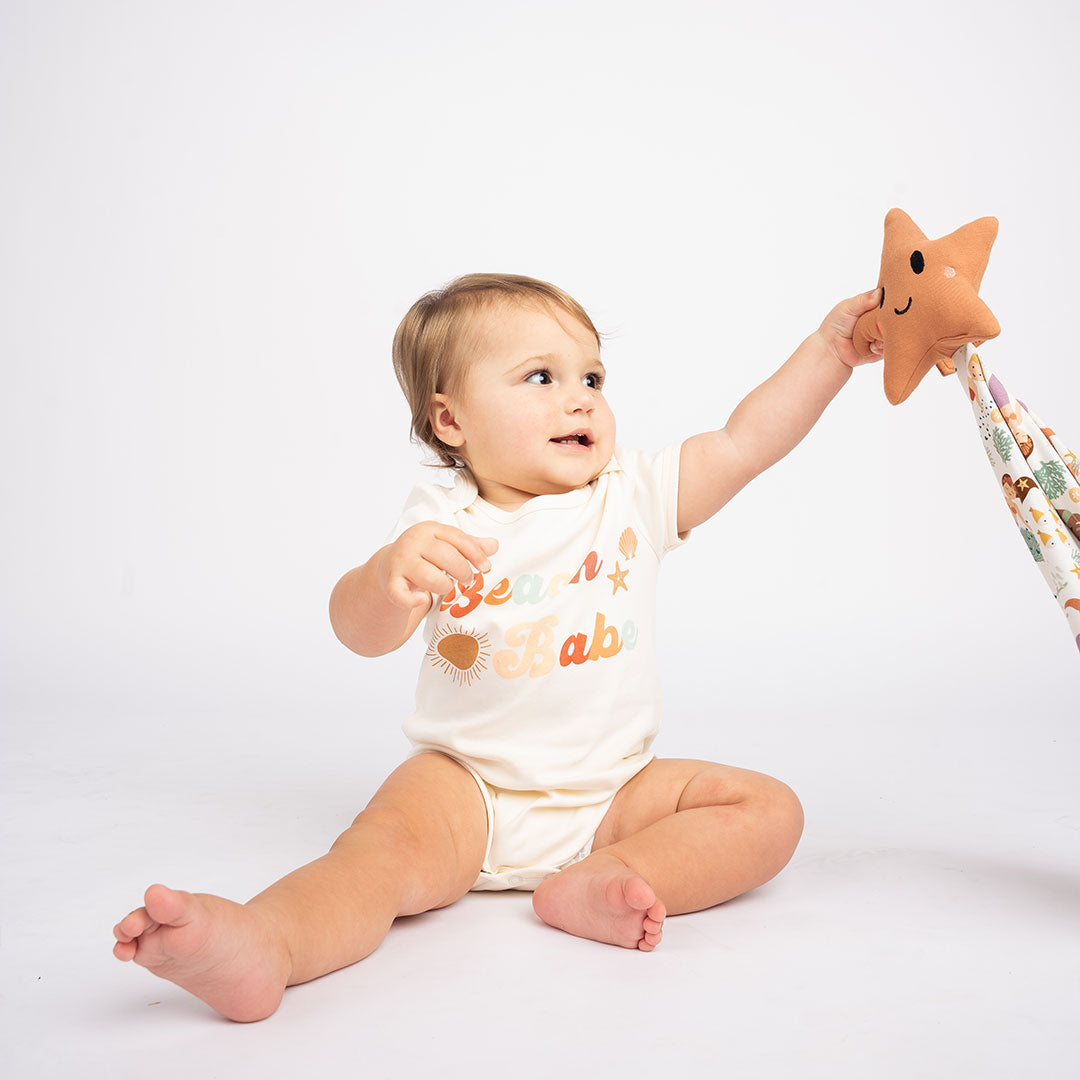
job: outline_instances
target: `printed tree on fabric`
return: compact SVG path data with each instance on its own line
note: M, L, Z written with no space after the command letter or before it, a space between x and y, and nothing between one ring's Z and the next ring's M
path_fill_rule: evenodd
M1069 475L1064 466L1058 462L1048 461L1033 470L1035 478L1049 499L1053 500L1062 497L1069 489Z

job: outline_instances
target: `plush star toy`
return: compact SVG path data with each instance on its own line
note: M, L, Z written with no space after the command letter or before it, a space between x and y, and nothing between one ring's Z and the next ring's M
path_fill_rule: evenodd
M999 226L996 217L983 217L931 242L903 210L893 209L886 215L879 285L883 290L879 308L862 316L856 324L853 341L860 355L870 354L870 341L880 339L884 346L884 386L887 399L895 406L906 399L932 367L937 366L944 376L955 372L951 356L967 342L977 346L1001 333L998 321L977 294Z

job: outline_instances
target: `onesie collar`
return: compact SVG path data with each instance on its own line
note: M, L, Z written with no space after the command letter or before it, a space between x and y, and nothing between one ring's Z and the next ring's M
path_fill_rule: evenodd
M472 509L499 523L511 523L531 513L544 509L568 508L581 505L591 498L601 477L622 470L618 460L620 449L617 445L611 459L594 480L580 488L561 493L533 496L514 511L507 511L493 505L479 496L477 485L466 469L459 470L455 473L453 486L449 494L455 510Z

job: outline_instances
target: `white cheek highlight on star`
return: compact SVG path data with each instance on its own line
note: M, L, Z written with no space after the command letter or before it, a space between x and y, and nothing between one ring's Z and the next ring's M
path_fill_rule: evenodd
M943 276L946 278L952 278L956 276L956 270L950 266L945 266L943 272Z

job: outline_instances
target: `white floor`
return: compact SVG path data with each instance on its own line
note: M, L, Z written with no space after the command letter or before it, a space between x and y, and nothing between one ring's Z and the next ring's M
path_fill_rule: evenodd
M660 950L641 955L565 936L536 921L526 894L472 894L450 909L400 921L378 952L356 967L290 991L274 1018L248 1027L220 1020L195 999L110 955L110 928L153 880L243 898L322 850L401 754L393 738L356 762L357 740L331 737L342 717L312 718L293 746L251 740L259 724L281 731L286 717L186 715L163 705L151 715L23 717L8 727L2 782L4 801L2 989L5 1077L469 1076L484 1068L515 1076L651 1074L660 1068L741 1077L1068 1077L1077 1075L1076 1017L1080 1012L1080 805L1076 793L1076 677L1064 668L1005 686L974 710L959 682L916 716L910 686L877 696L857 681L836 687L830 711L765 706L747 721L735 763L772 770L798 788L807 809L808 830L792 865L772 884L719 908L669 921ZM684 711L660 752L701 754L717 738ZM1044 703L1067 702L1062 709L1022 710L1036 688ZM688 671L669 697L696 694Z

